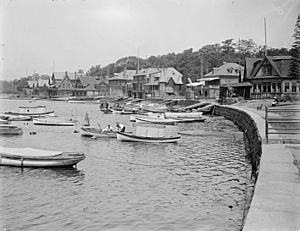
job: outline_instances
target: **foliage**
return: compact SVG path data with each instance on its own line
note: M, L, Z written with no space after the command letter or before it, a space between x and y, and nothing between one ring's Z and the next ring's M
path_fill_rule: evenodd
M13 81L0 81L0 93L4 94L8 94L12 93L13 94L18 93L18 92L15 80Z
M130 56L122 58L116 61L116 63L110 64L104 67L98 65L91 67L87 74L90 75L102 76L103 77L107 76L112 77L114 72L119 73L126 69L131 70L137 70L138 62L140 68L157 67L155 68L173 67L183 74L185 83L187 83L187 79L189 78L193 81L208 73L213 70L214 67L219 67L225 62L234 62L245 66L245 57L263 57L264 53L263 46L256 44L253 39L242 39L236 42L233 38L222 41L220 44L208 44L194 52L192 48L184 50L182 53L174 54L176 53L169 53L165 55L151 56L146 59L142 59L135 56ZM272 48L268 50L268 55L272 56L283 55L290 55L290 52L285 48L276 49Z
M289 77L299 79L300 73L300 15L298 15L295 27L293 36L295 40L292 46L292 48L290 52L292 57L292 61L290 65L289 72Z

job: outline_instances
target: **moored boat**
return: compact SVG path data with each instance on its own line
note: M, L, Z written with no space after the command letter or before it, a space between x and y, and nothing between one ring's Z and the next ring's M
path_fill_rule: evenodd
M141 117L137 116L136 118L136 122L143 122L158 124L170 124L168 125L174 124L178 122L180 122L180 120L176 119L170 119L162 118L158 118L152 117L154 118L148 117Z
M87 137L100 138L116 138L116 132L114 131L103 131L100 127L100 125L99 124L99 128L91 127L90 120L90 119L87 112L84 120L83 125L81 128L81 136Z
M1 119L0 120L0 124L10 124L11 122L7 120Z
M48 118L44 117L46 118L33 118L33 124L36 125L54 126L74 126L76 122L77 121L61 119L53 118Z
M46 116L54 116L54 111L46 111L46 106L20 106L19 108L19 112L9 112L11 111L5 112L5 114L10 115L21 115L35 117Z
M0 165L10 166L23 167L70 167L75 165L79 162L86 158L83 153L72 152L68 152L50 151L38 149L28 148L14 148L0 147Z
M14 125L7 124L4 124L0 125L0 135L19 135L23 134L23 132L22 128L18 127Z
M183 118L201 118L203 113L201 112L166 112L164 113L165 117L166 118L172 119Z
M81 136L87 137L104 138L116 138L116 132L114 131L103 131L99 128L87 127L81 127Z
M117 138L118 140L123 141L137 142L158 143L175 143L181 139L181 138L178 134L177 130L177 126L169 125L162 125L143 123L137 123L133 124L133 129L132 133L126 132L116 132Z
M32 117L31 116L21 115L9 115L8 119L6 120L11 121L28 121L32 120Z

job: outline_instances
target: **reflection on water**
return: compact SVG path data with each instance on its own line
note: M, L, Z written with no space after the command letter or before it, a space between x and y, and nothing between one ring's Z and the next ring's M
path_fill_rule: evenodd
M1 144L10 147L28 147L53 150L85 152L87 158L78 164L77 169L44 169L0 167L0 183L1 187L0 208L0 225L9 230L107 230L111 229L120 230L240 230L243 212L245 196L246 173L249 169L244 160L245 156L242 137L235 127L220 118L208 118L206 123L179 124L179 129L186 132L195 131L206 131L215 132L215 136L190 136L182 135L182 139L176 144L168 144L134 143L120 142L115 139L99 139L95 140L82 137L73 130L80 130L80 123L73 127L46 127L33 125L32 122L26 123L17 123L24 129L24 134L19 137L0 137ZM98 105L70 104L63 102L52 102L42 101L51 110L55 110L57 114L67 116L72 112L79 121L83 121L86 112L88 110L92 123L100 123L102 127L120 121L130 130L129 116L113 115L105 115L100 112ZM3 105L8 109L13 110L18 107L21 101L4 101ZM30 131L35 131L37 135L30 135Z

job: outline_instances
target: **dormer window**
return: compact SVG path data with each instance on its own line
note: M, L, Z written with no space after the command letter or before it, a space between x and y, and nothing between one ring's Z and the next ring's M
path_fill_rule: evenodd
M264 64L261 69L262 71L262 76L271 76L272 74L272 66L269 64Z

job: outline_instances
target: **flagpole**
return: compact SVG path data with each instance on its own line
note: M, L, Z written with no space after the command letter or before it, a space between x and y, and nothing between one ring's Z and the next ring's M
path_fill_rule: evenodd
M139 72L139 47L138 49L138 61L137 59L138 63L136 64L138 64L137 69L137 75Z
M267 40L266 27L266 18L264 18L264 26L265 40L265 50L264 51L266 57L267 55Z

